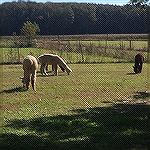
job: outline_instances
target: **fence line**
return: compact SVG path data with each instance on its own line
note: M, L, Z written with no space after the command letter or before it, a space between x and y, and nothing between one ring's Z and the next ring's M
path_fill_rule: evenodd
M146 56L147 48L147 42L142 40L135 41L130 39L128 40L113 41L107 40L78 40L74 41L70 40L61 40L61 38L56 39L58 40L53 40L45 38L45 40L43 40L39 38L38 37L34 43L33 42L32 48L20 48L20 45L23 45L20 40L18 41L17 37L16 40L12 42L16 45L10 46L10 48L2 48L3 52L3 59L0 63L21 63L22 59L28 54L31 54L37 57L42 54L45 53L56 53L61 56L66 58L69 64L70 63L83 63L100 62L107 62L106 58L104 61L104 58L109 57L113 59L109 61L122 62L120 61L127 62L133 62L135 54L139 51L144 55L146 59L147 55ZM138 43L140 43L138 48ZM18 42L20 43L17 45ZM7 47L8 43L6 46Z

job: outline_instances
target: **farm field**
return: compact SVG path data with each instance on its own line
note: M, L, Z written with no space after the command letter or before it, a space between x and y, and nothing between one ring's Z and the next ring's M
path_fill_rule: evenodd
M107 43L107 46L119 46L117 47L122 46L128 48L131 46L134 49L140 49L144 48L144 50L147 46L147 41L131 41L131 44L130 41L125 40L119 41L112 41L102 40L98 41L100 40L95 41L93 40L89 41L91 40L87 41L89 40L77 41L73 41L69 40L67 41L60 41L63 43L70 43L72 45L78 44L80 41L80 44L87 45L102 46L106 46ZM3 41L2 43L1 41L0 47L5 47L3 48L10 47L14 47L13 45L13 41ZM57 44L59 42L57 41L52 41ZM39 41L42 42L42 40ZM48 39L47 43L49 41Z
M130 46L130 41L125 40L117 41L109 41L105 40L101 41L89 41L85 40L87 41L80 41L81 44L85 45L89 45L102 46L106 46L107 43L107 46L119 46L117 47L121 46L125 46L123 47L129 48ZM131 41L131 47L135 49L139 49L146 48L147 46L147 41ZM70 41L71 44L76 44L77 41Z
M68 64L73 71L69 76L59 70L59 76L41 76L40 72L37 75L37 83L36 87L37 91L35 93L30 87L29 91L23 91L21 80L19 79L23 74L22 65L3 65L3 71L1 76L2 86L0 97L2 98L1 105L1 112L2 116L1 123L2 124L1 129L3 132L1 135L1 147L8 150L13 148L20 149L44 149L46 150L50 148L56 150L76 150L85 149L90 150L92 149L97 150L101 149L106 150L121 150L131 150L148 149L150 146L150 95L144 91L150 91L149 80L149 72L150 64L144 64L142 74L133 74L133 63L108 63L104 64Z

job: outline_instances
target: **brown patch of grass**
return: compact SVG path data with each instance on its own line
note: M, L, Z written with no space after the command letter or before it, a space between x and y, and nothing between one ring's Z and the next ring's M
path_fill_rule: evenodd
M11 111L15 111L19 110L20 103L16 103L10 104L6 103L8 104L0 104L0 109L3 110Z

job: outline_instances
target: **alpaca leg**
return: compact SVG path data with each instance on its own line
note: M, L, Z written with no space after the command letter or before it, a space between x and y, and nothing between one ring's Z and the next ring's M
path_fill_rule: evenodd
M143 72L142 71L142 65L144 64L140 63L139 69L139 73Z
M52 75L55 75L55 68L53 64L52 65Z
M31 81L32 89L35 90L36 77L36 72L34 72L31 77Z
M31 81L32 88L35 92L36 90L35 89L35 85L34 81Z
M30 82L26 83L26 88L28 91L29 87L29 83Z
M41 66L40 70L42 75L45 75L43 74L47 75L46 70L46 64L41 64Z
M55 69L53 63L52 65L52 73Z
M46 71L48 71L48 65L47 63L45 69L46 67Z
M28 90L29 89L30 77L31 76L24 76L26 77L22 78L23 88Z
M24 89L29 89L29 84L30 83L23 83L23 87ZM28 88L27 88L27 87L28 87Z
M136 74L139 73L139 64L136 62L135 61L134 71Z
M57 68L57 64L53 64L52 66L54 67L54 75L57 76L58 74Z
M44 66L45 65L41 64L40 71L43 76L44 69Z
M43 70L44 73L47 77L48 74L46 72L46 67L45 69L46 65Z

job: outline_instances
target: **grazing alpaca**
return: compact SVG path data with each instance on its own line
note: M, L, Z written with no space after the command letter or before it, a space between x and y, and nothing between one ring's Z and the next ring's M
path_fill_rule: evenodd
M24 77L22 79L23 87L27 89L29 89L30 77L31 79L31 83L33 90L35 90L36 76L36 72L38 68L38 63L36 58L30 55L28 55L28 56L24 58L23 63Z
M65 69L67 73L69 76L70 71L71 73L72 71L64 61L62 58L57 55L51 54L46 54L39 56L39 57L38 59L41 64L41 66L40 70L42 74L43 76L43 74L47 75L46 70L47 65L50 64L52 65L52 70L54 71L54 75L58 76L56 75L58 74L57 71L57 65L59 65L64 72Z
M143 61L144 61L144 57L139 53L135 56L135 66L133 66L135 74L136 73L137 75L137 73L141 73L142 69Z

